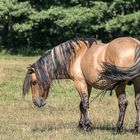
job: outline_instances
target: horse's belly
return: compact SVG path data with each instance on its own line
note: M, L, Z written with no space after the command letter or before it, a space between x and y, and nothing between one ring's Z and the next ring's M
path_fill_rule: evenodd
M107 85L108 84L106 80L98 80L100 79L100 75L99 74L100 70L99 69L95 69L95 67L90 67L90 68L89 72L87 68L85 72L84 70L84 77L88 85L89 85L97 89L104 89Z

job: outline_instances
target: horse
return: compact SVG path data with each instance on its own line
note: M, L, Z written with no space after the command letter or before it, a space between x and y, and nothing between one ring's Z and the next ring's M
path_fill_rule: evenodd
M130 37L121 37L115 39L108 43L100 43L93 39L77 39L69 40L49 50L34 63L28 67L28 68L23 84L23 94L24 96L28 93L31 88L33 102L37 107L41 107L45 105L48 95L51 84L54 79L69 79L73 80L75 86L80 96L80 102L79 106L80 110L80 115L79 128L86 131L90 131L93 127L92 123L89 116L89 101L92 87L101 90L103 94L107 91L115 90L116 96L118 101L119 113L118 121L117 121L115 129L115 133L121 133L123 130L123 124L126 110L128 103L126 98L126 94L125 89L127 85L133 85L135 93L136 119L134 130L135 132L140 133L140 41L134 38Z

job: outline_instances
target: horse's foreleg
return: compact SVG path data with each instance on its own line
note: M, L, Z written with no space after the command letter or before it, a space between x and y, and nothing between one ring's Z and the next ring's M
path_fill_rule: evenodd
M90 131L92 128L92 124L89 118L89 100L87 95L81 95L83 96L80 103L80 107L81 117L79 123L80 128L82 126L86 131Z
M78 91L80 95L81 99L80 106L79 104L80 110L81 115L79 123L79 128L81 128L87 131L90 131L92 128L92 124L89 118L89 100L91 89L90 87L87 87L87 85L80 82L76 82L75 84Z
M139 133L140 133L140 87L139 82L140 84L140 77L139 79L135 79L134 82L135 97L135 105L137 114L136 115L136 121L135 125L134 132Z
M121 84L123 85L119 85L116 89L116 95L118 100L119 112L119 116L118 121L116 125L115 131L115 135L117 133L121 133L123 130L123 125L126 109L126 108L128 104L128 102L126 98L125 91L125 84Z

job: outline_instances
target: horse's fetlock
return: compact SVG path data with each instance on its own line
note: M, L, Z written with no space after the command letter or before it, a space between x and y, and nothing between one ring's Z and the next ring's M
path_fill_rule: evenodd
M137 123L135 124L134 133L139 133L140 135L140 125Z
M116 127L114 131L114 134L119 134L123 132L123 128L122 124L118 123L117 122Z
M83 128L84 126L84 122L83 121L79 121L79 125L78 126L79 128Z
M117 123L116 126L118 128L122 128L122 124L121 123Z
M92 122L89 120L87 121L85 121L85 126L92 126Z

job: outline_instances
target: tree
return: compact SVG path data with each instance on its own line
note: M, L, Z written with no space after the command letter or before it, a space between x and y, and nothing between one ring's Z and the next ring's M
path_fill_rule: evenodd
M86 1L82 0L0 0L0 42L1 50L5 50L9 52L16 53L31 54L40 52L51 48L60 43L73 38L80 38L93 37L101 40L107 42L117 37L122 36L132 36L140 39L140 33L139 29L140 25L140 5L139 0L126 0L128 1L120 0L90 0Z

